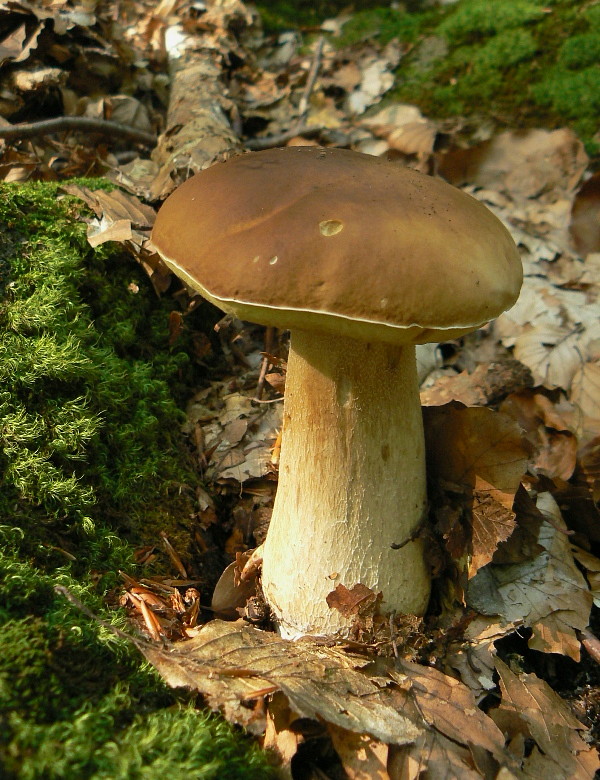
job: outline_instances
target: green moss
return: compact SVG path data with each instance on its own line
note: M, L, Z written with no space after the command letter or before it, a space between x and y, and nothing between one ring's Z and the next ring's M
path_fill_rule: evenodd
M598 150L592 136L597 132L598 94L600 87L600 2L583 8L567 0L542 1L506 0L491 7L485 0L461 0L444 9L435 21L433 17L421 15L421 41L430 36L443 37L447 46L447 55L425 69L420 62L420 43L416 44L410 54L403 59L397 72L397 85L388 98L416 104L429 116L441 118L458 114L500 116L509 127L543 126L558 127L568 123L578 132L592 155Z
M543 17L544 11L539 3L534 3L523 0L504 0L500 3L495 3L492 8L487 0L468 0L459 3L439 25L436 31L454 45L484 39L489 36L538 20Z
M333 41L337 47L351 46L372 37L376 37L383 46L395 37L404 42L409 43L416 41L427 15L421 14L411 14L399 8L387 8L380 8L368 9L354 13L344 25L341 36Z
M558 63L562 68L578 69L597 64L600 60L600 36L596 31L582 34L575 35L563 43L559 51L558 58Z
M193 508L179 486L197 479L178 433L182 416L180 404L200 380L186 337L175 350L169 347L168 317L173 304L168 297L158 300L141 268L114 246L91 251L78 213L83 206L51 184L2 185L0 201L0 776L10 778L143 778L182 777L265 778L271 775L263 755L225 724L191 709L184 695L175 695L142 661L130 644L79 613L52 588L63 584L107 621L125 628L125 614L106 607L117 599L119 568L134 573L133 549L140 544L156 542L160 526L184 554L191 535L186 525Z

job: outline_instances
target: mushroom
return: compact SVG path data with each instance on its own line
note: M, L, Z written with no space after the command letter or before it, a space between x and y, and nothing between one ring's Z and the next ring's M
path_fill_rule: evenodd
M362 585L382 595L381 610L423 615L430 597L430 575L418 531L426 511L425 451L415 356L415 344L453 339L478 328L515 303L523 279L518 250L502 223L477 200L444 182L381 159L346 150L311 147L292 147L243 155L195 175L176 190L161 208L151 237L166 265L201 295L241 319L291 330L278 489L264 551L262 586L281 636L348 634L353 619L328 605L326 596L338 586Z

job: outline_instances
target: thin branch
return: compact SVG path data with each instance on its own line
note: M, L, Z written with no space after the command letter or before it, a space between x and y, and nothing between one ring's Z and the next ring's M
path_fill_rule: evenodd
M245 147L253 151L258 151L280 146L297 136L311 137L319 134L325 128L305 125L306 118L308 114L310 97L314 88L320 68L324 43L325 38L321 36L317 41L310 69L304 91L299 103L299 115L289 130L281 133L261 138L252 139L245 142Z
M119 136L149 146L154 146L158 139L153 135L119 123L107 120L84 117L68 117L64 116L41 121L0 127L0 139L13 140L18 140L51 134L70 130L96 132L111 136Z
M325 128L311 125L307 126L295 127L287 131L269 136L251 139L244 142L246 148L253 151L257 151L277 147L283 145L297 136L303 136L307 138L319 135Z
M309 102L318 74L320 68L325 37L321 36L316 43L314 54L304 91L299 103L299 116L296 124L299 125L305 121L309 108Z

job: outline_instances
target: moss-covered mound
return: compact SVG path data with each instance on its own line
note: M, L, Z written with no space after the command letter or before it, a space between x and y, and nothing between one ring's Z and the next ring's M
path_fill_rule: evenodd
M156 539L156 528L162 527L172 536L191 514L184 486L193 471L177 438L181 414L178 403L197 376L182 341L175 351L168 346L169 301L158 301L139 267L116 249L90 250L78 214L83 206L51 184L2 185L0 196L0 776L10 778L264 778L270 775L263 755L220 720L199 712L165 686L129 645L79 613L52 589L61 583L108 620L123 624L123 615L106 607L118 591L117 570L134 572L134 546Z
M396 73L396 86L385 98L416 104L431 118L478 115L488 116L507 126L571 126L585 142L590 153L597 154L600 149L598 118L600 114L600 1L574 2L570 0L465 0L441 6L413 0L392 5L381 2L353 4L356 11L343 26L342 36L332 41L341 48L375 36L383 44L396 37L403 43L405 52ZM289 26L305 25L304 9L291 9L293 4L281 0L260 6L267 23L287 21ZM339 4L332 2L317 6L323 15L340 11Z

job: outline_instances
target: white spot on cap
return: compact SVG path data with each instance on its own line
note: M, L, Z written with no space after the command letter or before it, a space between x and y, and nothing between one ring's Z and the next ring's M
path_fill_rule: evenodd
M269 264L271 265L275 265L278 261L278 256L274 256L269 260Z
M380 307L383 309L387 307L388 303L389 302L387 298L382 298L380 301Z
M330 220L324 220L319 223L319 229L321 234L326 237L332 236L337 234L343 230L344 226L343 222L339 220L334 219Z
M253 263L257 263L260 259L260 256L258 255L254 257L252 261Z

